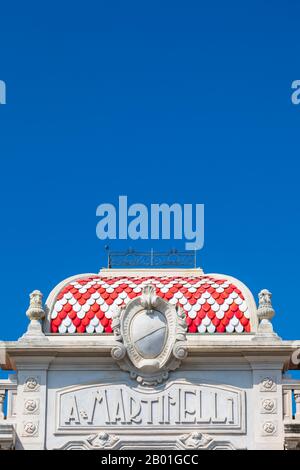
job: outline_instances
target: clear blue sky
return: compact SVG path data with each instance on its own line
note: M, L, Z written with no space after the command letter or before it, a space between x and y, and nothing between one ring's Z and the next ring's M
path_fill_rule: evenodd
M256 296L259 290L266 287L272 291L276 315L274 322L277 332L286 339L300 339L299 273L300 249L299 197L300 107L291 104L291 82L300 78L300 6L297 0L214 1L88 1L82 2L1 2L0 77L7 85L7 105L0 106L1 304L1 339L16 339L23 333L27 325L26 312L29 292L37 288L47 295L58 282L70 275L85 272L97 272L106 262L102 242L96 238L96 206L103 202L116 202L119 194L128 194L129 202L158 203L205 203L205 247L199 254L199 263L205 271L231 274L245 282ZM183 248L181 243L144 242L136 244L136 248L164 249L174 245ZM109 243L113 249L126 248L133 243Z

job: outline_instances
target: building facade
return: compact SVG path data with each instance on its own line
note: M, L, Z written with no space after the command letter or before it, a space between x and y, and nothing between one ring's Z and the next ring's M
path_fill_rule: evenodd
M55 287L44 304L39 290L32 293L27 313L29 324L27 332L17 341L0 343L0 361L2 369L16 372L0 382L0 448L11 449L204 449L287 449L300 447L300 381L289 379L288 370L298 368L300 341L283 341L273 330L271 321L274 314L270 291L260 291L258 306L248 288L237 279L219 274L204 274L201 269L102 269L99 274L85 274L66 279Z

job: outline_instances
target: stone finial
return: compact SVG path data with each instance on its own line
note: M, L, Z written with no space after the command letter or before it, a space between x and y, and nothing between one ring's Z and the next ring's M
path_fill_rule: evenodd
M262 289L258 295L259 299L259 306L257 312L258 317L260 321L264 319L269 320L270 320L274 317L275 313L274 309L273 309L271 301L272 295L267 289Z
M45 316L45 314L42 303L43 294L38 290L34 290L30 295L30 304L28 309L26 312L27 317L31 320L29 321L36 320L42 320Z
M43 294L38 290L34 290L30 295L30 304L26 314L30 321L27 331L20 339L28 340L35 339L44 339L45 336L42 330L41 321L45 316L45 312L43 308L42 297L43 299Z
M263 333L272 334L273 332L273 327L271 321L275 314L272 304L271 300L272 294L266 289L262 289L258 295L259 299L259 305L257 310L257 314L259 322L259 326L258 329L259 333Z

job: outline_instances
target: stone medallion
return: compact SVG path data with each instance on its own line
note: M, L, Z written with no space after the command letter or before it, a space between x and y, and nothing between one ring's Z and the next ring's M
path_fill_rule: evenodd
M170 370L176 369L187 355L186 342L186 325L184 312L170 304L156 295L154 286L148 285L143 288L141 296L135 298L128 303L126 307L116 312L113 318L112 327L115 335L116 345L112 350L112 356L123 370L130 372L131 377L135 379L142 385L157 385L167 378Z

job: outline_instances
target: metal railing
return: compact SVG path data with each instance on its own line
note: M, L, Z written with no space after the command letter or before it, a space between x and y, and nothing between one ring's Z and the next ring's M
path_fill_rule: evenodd
M185 251L181 252L174 249L167 252L157 252L152 249L148 252L137 252L132 249L122 252L116 252L110 251L106 245L106 249L108 258L108 268L121 268L119 267L128 268L136 267L149 268L164 268L168 267L172 268L177 267L192 268L196 268L197 260L196 255L197 255L196 251Z

